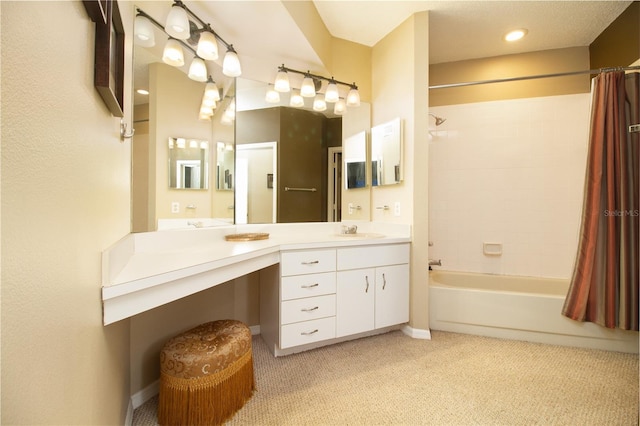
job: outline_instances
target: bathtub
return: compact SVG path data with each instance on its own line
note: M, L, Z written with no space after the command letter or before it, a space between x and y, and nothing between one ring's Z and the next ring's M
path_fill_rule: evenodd
M572 320L560 314L569 285L569 280L442 271L438 270L429 272L429 307L430 329L437 330L535 342L634 353L638 353L639 349L638 332L608 329L592 323L583 323Z

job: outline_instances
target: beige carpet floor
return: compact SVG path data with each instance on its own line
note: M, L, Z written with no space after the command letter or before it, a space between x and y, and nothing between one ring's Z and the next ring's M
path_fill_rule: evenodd
M639 393L638 355L548 345L434 331L431 340L416 340L397 331L274 359L260 337L254 335L253 346L257 390L252 398L227 424L232 425L573 425L638 425ZM156 425L157 396L134 411L133 425Z

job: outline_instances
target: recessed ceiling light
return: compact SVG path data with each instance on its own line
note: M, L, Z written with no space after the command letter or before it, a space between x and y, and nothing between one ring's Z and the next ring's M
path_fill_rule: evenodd
M149 91L142 89L138 89L137 92L138 93L142 95L149 95Z
M511 42L519 40L525 36L527 34L528 30L524 29L518 29L508 32L504 37L505 41Z

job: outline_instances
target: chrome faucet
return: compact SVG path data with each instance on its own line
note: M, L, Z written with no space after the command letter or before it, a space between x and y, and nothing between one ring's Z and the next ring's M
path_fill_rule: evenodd
M193 226L196 228L202 228L203 226L203 222L199 221L188 221L187 224L187 226Z
M428 266L442 266L441 261L441 259L435 260L431 260L431 258L428 262Z

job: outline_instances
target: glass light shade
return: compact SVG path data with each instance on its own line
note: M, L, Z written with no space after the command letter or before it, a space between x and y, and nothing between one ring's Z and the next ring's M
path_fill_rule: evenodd
M200 148L203 149L208 149L208 142L204 141L203 140L200 144Z
M335 103L334 108L334 114L339 115L343 115L347 112L345 100L340 99Z
M360 98L358 90L354 88L352 88L349 92L347 96L347 100L346 102L347 106L359 106L360 104Z
M191 140L189 144L189 147L192 148L198 148L198 141L194 140Z
M205 63L203 59L196 57L192 61L188 73L188 77L194 81L205 82L207 81L207 68Z
M220 95L219 90L217 86L214 81L208 81L205 87L204 97L215 101L219 101L220 99Z
M199 116L199 120L206 121L211 121L211 116L209 115L200 113Z
M290 106L299 108L304 106L304 99L300 94L296 92L297 93L292 93L290 99Z
M204 106L201 106L200 110L200 114L205 114L211 116L215 113L214 112L212 108Z
M186 140L183 138L177 138L176 142L177 142L176 144L178 148L185 148Z
M153 25L146 16L138 15L135 17L134 28L135 28L134 37L135 44L144 47L153 47L155 44L155 38L153 29Z
M241 75L241 66L236 52L232 50L228 50L225 55L223 62L223 74L230 77L237 77Z
M198 56L204 59L209 60L214 60L218 59L219 55L218 48L218 44L216 39L213 33L209 31L205 31L200 33L200 37L197 46L196 52Z
M204 97L202 101L202 105L214 109L217 107L216 101L215 100Z
M332 81L328 85L325 91L325 101L328 102L333 103L338 101L339 97L339 93L338 89L337 84Z
M165 45L162 58L164 62L168 64L176 67L180 67L184 65L184 56L183 52L182 47L178 41L174 39L169 39Z
M288 74L286 71L282 70L277 73L277 74L274 85L274 89L279 92L289 92L290 90L290 85L289 81Z
M313 110L316 111L325 111L326 109L326 104L324 96L320 94L317 94L315 98L313 104Z
M312 78L307 76L303 80L302 85L300 91L300 95L304 97L314 97L316 96L315 85Z
M267 91L265 98L266 102L273 103L279 103L280 101L280 97L279 92L271 88L270 87Z
M165 27L166 33L175 38L185 40L190 38L189 20L185 9L175 4L171 8L166 20Z

